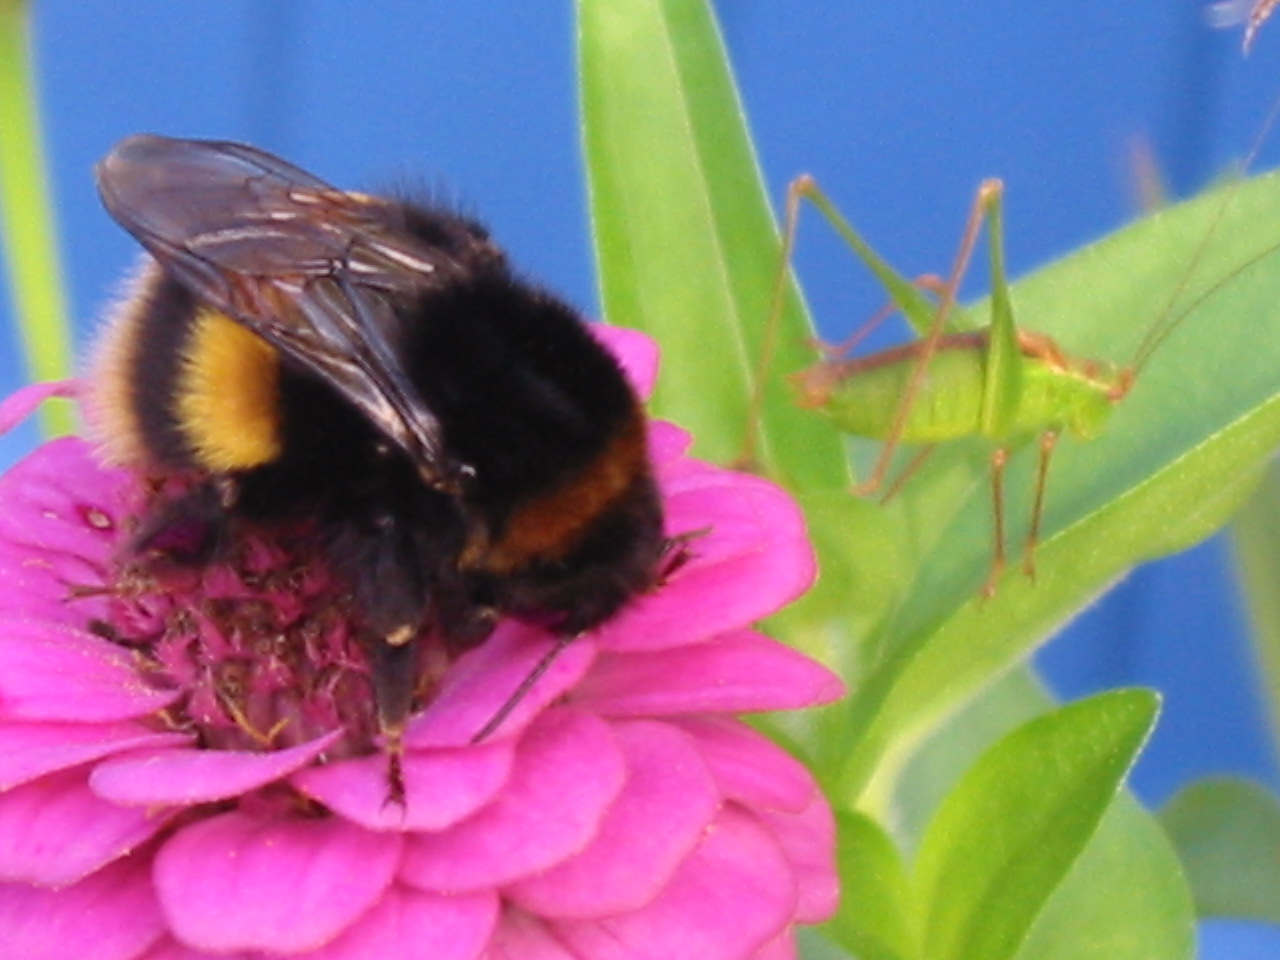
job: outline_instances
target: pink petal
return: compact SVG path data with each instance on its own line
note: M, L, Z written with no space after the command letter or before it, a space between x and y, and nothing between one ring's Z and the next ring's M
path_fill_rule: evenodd
M556 644L554 637L508 620L484 644L461 657L446 674L441 691L423 713L411 721L405 735L405 745L415 748L470 746L473 739L504 706ZM591 638L582 638L566 646L488 739L501 740L516 736L543 710L579 681L595 657L595 648Z
M516 909L509 909L504 912L498 928L484 956L484 960L581 960L578 956L565 948L552 934L542 922Z
M135 723L125 722L107 724L91 723L7 722L0 725L0 792L41 776L127 750L176 745L189 742L190 737L184 734L152 732Z
M648 335L636 330L599 323L592 323L588 328L592 333L616 358L638 394L645 398L651 393L658 374L659 352L656 342Z
M318 739L279 751L257 752L187 748L156 751L112 759L97 766L90 778L90 785L96 794L115 803L130 806L188 806L236 797L283 778L307 765L343 736L342 731L334 731Z
M160 902L176 936L196 948L216 953L247 949L293 953L317 948L336 938L384 894L400 859L401 845L398 834L368 832L337 818L312 819L254 816L236 810L185 827L166 842L155 859L154 879Z
M674 721L683 729L695 736L703 756L723 793L749 807L773 808L795 813L805 810L812 802L817 788L812 776L804 765L762 734L738 720L718 717L688 717Z
M750 960L796 960L797 954L794 929L788 928L753 954Z
M79 769L52 774L0 794L0 878L51 886L72 884L132 851L165 827L170 817L146 810L123 808L97 798L87 787L87 770Z
M250 960L245 954L239 953L233 955L225 954L213 954L208 952L194 950L167 937L138 960Z
M603 816L622 789L626 775L624 760L607 723L586 712L558 706L547 711L529 729L521 739L509 782L495 801L469 819L440 833L409 834L401 876L405 881L425 890L461 892L494 886L551 866L582 850L597 834Z
M673 535L706 531L686 544L690 557L662 588L638 599L596 634L602 650L625 651L666 648L693 642L768 616L798 597L812 582L817 567L798 506L784 491L761 479L684 460L680 477L667 485L667 529Z
M669 423L665 420L649 420L649 458L660 475L687 453L693 445L693 435L687 430L682 430L673 423Z
M147 686L140 678L128 651L83 631L56 624L3 618L0 622L0 717L18 720L109 721L148 715L175 701L178 691L158 691Z
M81 391L81 382L75 378L37 383L23 387L12 393L0 402L0 434L8 433L28 418L47 400L54 397L71 398L79 396Z
M548 927L582 960L663 960L674 957L695 957L699 960L741 960L777 936L790 921L795 903L795 890L788 865L769 834L742 812L727 808L705 834L702 844L684 863L664 892L648 906L636 911L593 921L552 921Z
M798 813L773 810L753 810L754 814L772 834L790 863L797 883L798 896L795 919L803 923L820 923L832 917L839 906L840 890L835 861L835 823L830 807L820 792L816 791L808 808Z
M464 748L407 751L402 762L405 804L388 804L387 757L380 755L364 757L304 769L290 779L293 785L334 812L373 830L438 830L453 825L489 802L508 780L515 752L512 741L497 741Z
M109 622L111 618L111 599L104 593L93 591L103 582L104 572L102 566L78 556L54 553L0 539L0 618L54 623L80 628L95 620ZM73 592L76 587L83 587L87 592L78 595Z
M0 540L53 554L93 558L104 563L117 549L121 534L118 518L121 514L120 496L128 478L125 473L101 469L88 445L80 438L66 437L45 444L0 477Z
M480 955L497 923L500 904L496 893L490 892L459 896L449 896L391 887L371 910L331 944L307 955L307 960L369 960L374 957L401 960L473 960Z
M841 680L827 668L788 647L752 630L738 630L701 644L646 653L602 655L574 693L573 700L608 716L663 716L690 713L735 713L797 708L831 702L844 694Z
M507 898L530 912L547 917L586 918L610 915L636 909L653 900L701 839L705 828L717 814L721 798L692 738L666 723L643 721L616 725L614 731L628 765L629 777L621 794L606 814L596 840L581 853L548 870L518 881L505 890Z
M104 868L74 885L55 890L13 883L0 885L0 956L23 960L134 960L163 934L164 924L151 888L147 860L131 858Z
M237 954L233 955L221 954L217 955L202 951L193 950L166 937L137 960L248 960L244 954Z

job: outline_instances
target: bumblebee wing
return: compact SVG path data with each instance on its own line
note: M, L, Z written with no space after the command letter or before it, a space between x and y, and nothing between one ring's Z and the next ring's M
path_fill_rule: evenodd
M396 297L442 284L464 267L443 250L415 240L376 216L371 201L339 190L295 166L255 148L231 142L178 140L139 134L121 141L97 167L98 188L108 212L174 276L204 301L222 311L331 384L411 457L428 483L444 489L452 488L465 467L450 460L443 447L440 423L419 395L398 359L399 320L390 304Z

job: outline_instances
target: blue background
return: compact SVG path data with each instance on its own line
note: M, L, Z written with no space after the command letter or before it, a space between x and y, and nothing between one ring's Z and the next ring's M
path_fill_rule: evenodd
M974 188L987 175L1006 179L1010 267L1022 273L1125 222L1138 212L1132 149L1149 144L1174 195L1187 194L1248 150L1280 88L1280 21L1264 32L1252 57L1241 58L1238 31L1210 31L1199 0L1088 0L1038 5L1019 0L790 4L772 0L724 0L719 10L774 198L797 172L812 171L885 255L909 273L941 270L949 262ZM136 250L98 207L90 167L119 137L138 130L248 140L278 152L341 186L420 183L483 215L517 263L590 311L596 304L578 146L571 4L504 0L475 3L296 0L175 3L171 0L50 0L36 4L37 51L62 245L81 344ZM1165 691L1167 707L1160 730L1134 779L1141 795L1156 804L1193 776L1234 771L1277 784L1277 767L1231 581L1229 550L1221 539L1137 573L1052 644L1041 660L1064 697L1117 684L1145 683ZM840 247L815 228L804 234L801 265L812 307L833 338L878 306L882 297ZM1204 958L1280 956L1280 933L1243 925L1209 924L1203 933ZM14 342L0 348L0 387L20 382ZM0 300L0 329L11 331L11 306Z

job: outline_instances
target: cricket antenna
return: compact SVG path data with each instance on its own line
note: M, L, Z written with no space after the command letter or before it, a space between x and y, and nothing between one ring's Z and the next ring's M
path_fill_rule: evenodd
M1135 373L1140 371L1155 352L1186 317L1223 283L1239 274L1238 269L1175 315L1174 308L1186 291L1196 270L1210 248L1211 243L1269 135L1280 116L1280 98L1272 105L1261 128L1244 160L1239 165L1227 190L1227 194L1217 209L1207 231L1202 236L1178 283L1172 292L1161 314L1165 319L1154 324L1137 348L1131 366ZM1240 269L1250 266L1262 257L1270 255L1276 248L1272 247L1247 262Z
M1269 18L1280 0L1219 0L1208 5L1205 11L1205 19L1210 27L1218 29L1232 29L1244 24L1245 28L1241 47L1246 56L1250 53L1258 31Z

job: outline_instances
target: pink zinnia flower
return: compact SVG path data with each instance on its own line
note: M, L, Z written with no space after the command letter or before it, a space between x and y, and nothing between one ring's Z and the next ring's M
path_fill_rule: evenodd
M221 564L163 589L116 560L149 494L139 477L98 465L88 444L72 437L46 444L0 479L0 956L34 960L182 960L261 957L558 960L792 957L794 925L827 919L837 899L831 811L805 768L732 715L828 703L842 688L830 671L748 626L798 596L813 577L814 563L797 507L773 485L689 459L679 430L655 423L651 443L672 533L703 529L688 563L610 623L569 645L490 739L470 742L554 642L545 632L509 621L484 645L441 667L438 693L405 731L404 803L391 803L362 664L324 575L273 544L252 542L237 565ZM655 353L646 339L614 329L601 333L639 381L651 379ZM7 428L56 387L30 388L0 407Z

